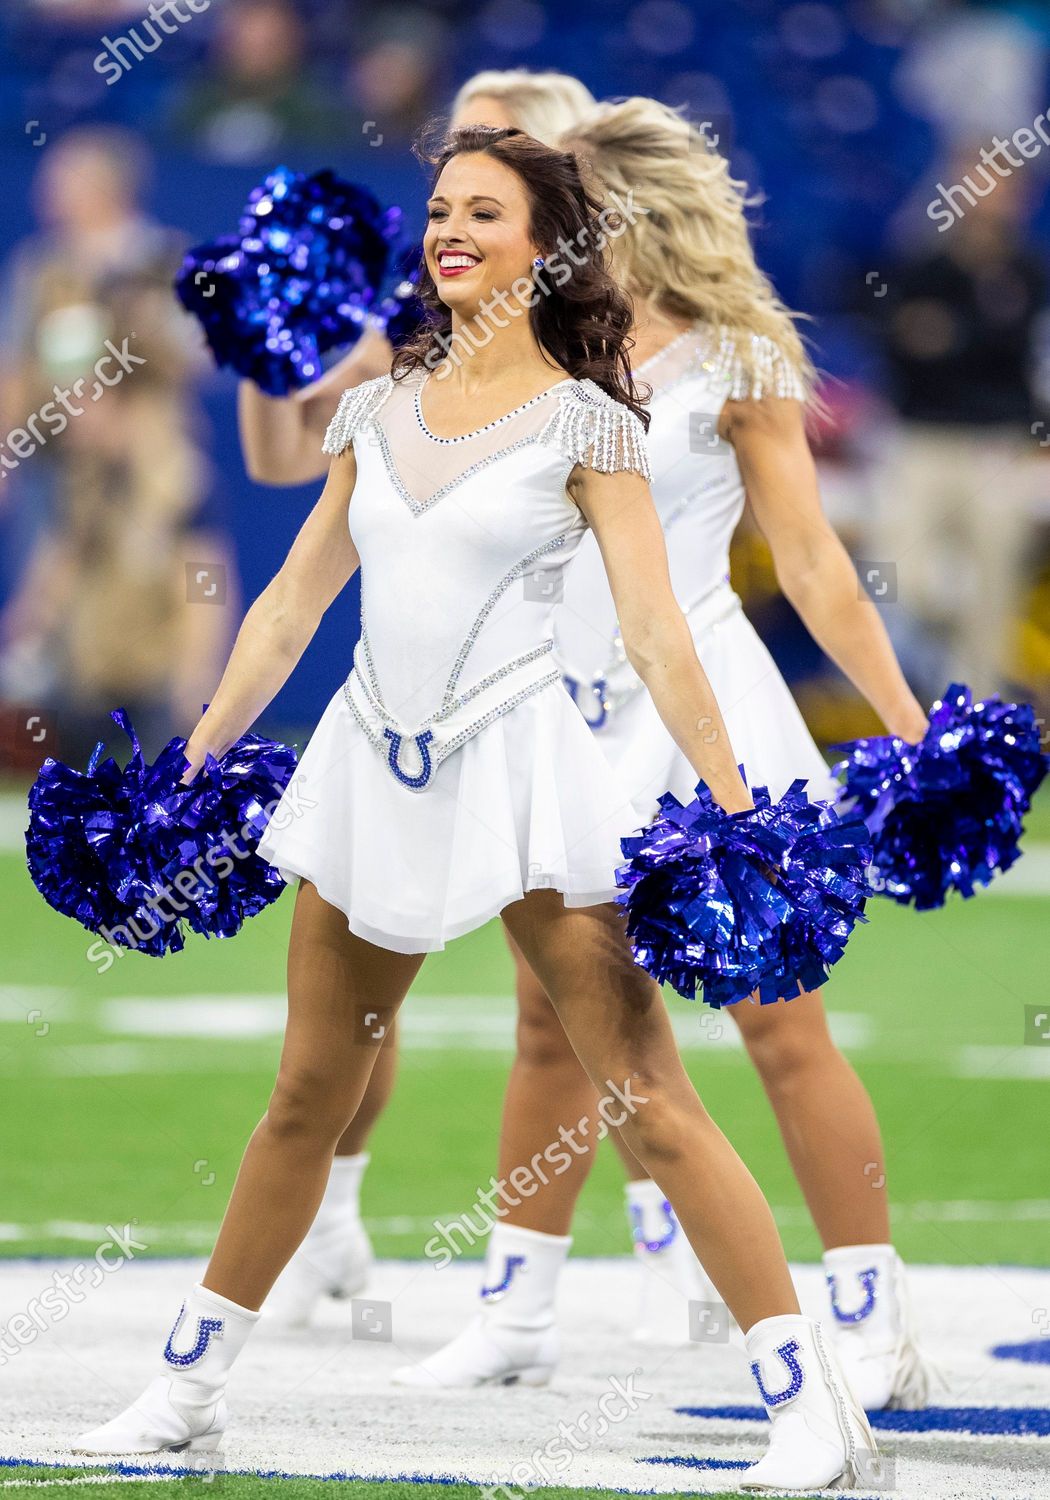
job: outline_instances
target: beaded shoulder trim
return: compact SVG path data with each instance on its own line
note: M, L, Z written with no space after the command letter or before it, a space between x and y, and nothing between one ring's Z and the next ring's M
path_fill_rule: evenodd
M727 386L726 400L759 399L766 396L803 400L806 396L806 387L796 364L774 340L764 335L737 335L725 328L706 328L701 331L698 361L704 370ZM749 357L746 361L740 352L745 345L748 349Z
M365 381L360 385L344 391L335 415L328 427L322 446L323 453L335 456L341 454L351 443L355 436L377 412L389 395L393 387L393 379L389 374Z
M651 480L645 430L637 416L628 408L610 396L593 381L585 379L572 382L558 393L555 412L537 435L538 441L555 448L570 462L608 473L629 470Z

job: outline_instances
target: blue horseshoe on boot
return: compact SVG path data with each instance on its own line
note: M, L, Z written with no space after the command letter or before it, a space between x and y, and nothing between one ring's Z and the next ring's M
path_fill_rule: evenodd
M522 1255L508 1255L504 1257L505 1265L503 1279L492 1287L482 1287L480 1293L482 1299L497 1299L503 1296L509 1288L517 1270L526 1263L526 1257Z
M165 1362L178 1367L184 1367L194 1364L207 1353L212 1337L221 1337L224 1329L224 1320L218 1318L198 1317L196 1339L192 1349L184 1353L177 1352L173 1346L173 1341L177 1335L185 1317L186 1306L184 1302L169 1336L163 1354Z
M752 1361L750 1368L764 1402L769 1407L777 1407L793 1399L801 1390L804 1380L804 1370L795 1356L801 1347L796 1339L789 1339L775 1349L775 1353L785 1365L789 1374L788 1383L782 1390L771 1393L767 1391L763 1383L759 1361Z
M829 1290L832 1309L837 1322L847 1325L858 1324L870 1316L875 1307L878 1272L876 1267L857 1272L857 1278L865 1293L865 1300L858 1310L851 1312L845 1312L840 1308L838 1300L837 1277L832 1273L828 1273L826 1278Z

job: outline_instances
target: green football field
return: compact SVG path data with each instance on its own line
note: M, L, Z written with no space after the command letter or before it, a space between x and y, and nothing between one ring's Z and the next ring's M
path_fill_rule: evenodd
M3 798L6 835L0 859L0 905L4 934L0 997L0 1129L6 1144L0 1254L72 1253L97 1244L104 1225L133 1222L154 1256L204 1252L219 1221L244 1142L266 1103L278 1054L285 943L293 903L289 893L230 942L191 940L185 952L158 960L127 953L103 975L87 957L90 935L48 909L27 878L17 840L19 800ZM1046 1264L1050 1253L1050 1199L1046 1168L1050 1027L1034 1019L1050 1000L1050 803L1044 798L1031 821L1027 857L993 892L924 916L877 901L825 993L835 1028L872 1092L882 1119L899 1248L908 1260L929 1262ZM364 1207L380 1256L418 1257L434 1217L461 1212L493 1170L501 1093L510 1054L510 965L498 922L428 959L406 1008L406 1043L395 1099L374 1136ZM778 1216L789 1258L812 1261L820 1253L761 1090L741 1050L710 1040L706 1008L670 996L691 1073L705 1101L757 1174ZM612 1151L605 1147L585 1192L574 1245L580 1255L615 1254L626 1248L621 1177Z
M208 1498L217 1492L234 1500L293 1500L387 1500L477 1500L480 1491L476 1485L392 1480L381 1482L297 1479L250 1475L219 1474L167 1478L163 1493L194 1494ZM52 1496L62 1495L64 1486L90 1486L90 1494L98 1500L149 1500L157 1494L158 1476L147 1474L139 1476L120 1465L120 1470L58 1468L46 1471L30 1467L13 1469L0 1481L15 1497L43 1491ZM528 1491L533 1500L582 1500L585 1494L614 1497L618 1492L540 1487ZM704 1500L735 1500L732 1495L705 1492Z

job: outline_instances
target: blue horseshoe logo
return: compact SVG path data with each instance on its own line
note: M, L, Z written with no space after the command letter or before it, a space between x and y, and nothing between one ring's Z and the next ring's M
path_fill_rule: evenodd
M185 1318L186 1306L184 1302L166 1344L163 1357L167 1363L179 1367L184 1367L194 1364L206 1354L212 1337L222 1337L224 1326L224 1320L219 1318L199 1317L197 1321L196 1341L189 1351L182 1353L176 1351L173 1347L173 1343Z
M522 1255L509 1255L504 1257L505 1265L503 1279L492 1287L482 1287L480 1293L481 1298L495 1300L503 1296L509 1288L517 1270L526 1263L526 1257Z
M428 729L413 737L421 759L422 769L418 775L410 776L400 766L400 752L404 737L387 727L383 731L385 737L391 741L388 757L388 764L393 773L403 784L416 789L426 786L430 778L432 767L428 746L433 739L433 733Z
M665 1199L662 1205L667 1227L665 1233L659 1238L648 1240L644 1239L643 1220L643 1211L639 1205L632 1204L630 1210L632 1222L632 1233L635 1244L643 1246L647 1252L655 1253L665 1249L675 1240L678 1230L678 1224L669 1201Z
M571 697L579 709L589 727L593 730L599 730L605 723L608 713L605 703L606 681L600 678L587 685L581 702L580 691L585 685L566 675L562 677ZM593 717L585 710L592 700L596 703L598 712Z
M789 1372L789 1383L780 1391L771 1393L766 1389L762 1379L761 1369L759 1361L752 1361L750 1368L764 1402L768 1407L776 1407L784 1404L797 1396L804 1382L804 1371L796 1356L800 1348L798 1341L790 1338L774 1350Z
M870 1316L875 1307L878 1272L877 1268L873 1267L857 1273L857 1278L865 1294L865 1300L858 1310L851 1312L845 1312L840 1308L838 1300L837 1277L829 1272L826 1278L829 1289L833 1314L839 1323L850 1325L858 1324Z

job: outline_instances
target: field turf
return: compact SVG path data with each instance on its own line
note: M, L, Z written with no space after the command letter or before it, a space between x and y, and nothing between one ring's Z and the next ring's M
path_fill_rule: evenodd
M152 1255L203 1252L218 1224L245 1139L265 1106L277 1058L290 892L232 941L190 939L185 952L158 960L127 953L104 975L86 958L90 935L46 906L28 880L17 841L18 804L4 798L7 838L0 860L0 911L5 931L0 989L0 1130L6 1142L0 1254L74 1253L97 1243L103 1226L136 1220ZM941 1263L1047 1263L1050 1214L1045 1167L1050 1042L1032 1041L1031 1008L1049 999L1050 880L1036 880L1050 854L1050 807L1044 798L1033 819L1028 858L993 891L924 915L876 901L825 993L835 1026L875 1098L885 1134L898 1244L906 1259ZM419 1256L430 1219L464 1210L494 1169L497 1124L511 1041L510 966L497 922L428 959L405 1009L406 1044L396 1095L373 1140L364 1206L381 1256ZM820 1251L757 1080L740 1049L725 1045L734 1027L672 994L669 999L699 1092L754 1170L776 1210L791 1259L814 1260ZM584 1192L574 1249L582 1255L615 1254L626 1247L619 1167L606 1147ZM1026 894L1008 894L1024 874Z

